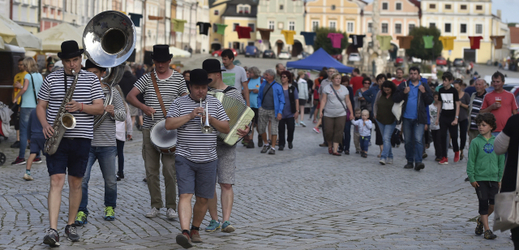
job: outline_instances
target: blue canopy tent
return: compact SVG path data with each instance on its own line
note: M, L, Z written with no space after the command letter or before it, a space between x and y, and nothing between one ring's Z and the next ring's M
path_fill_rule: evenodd
M318 70L322 70L323 67L332 67L336 69L341 73L351 73L354 68L352 67L346 66L341 63L328 54L322 47L311 55L304 59L297 61L287 62L287 69L297 69Z

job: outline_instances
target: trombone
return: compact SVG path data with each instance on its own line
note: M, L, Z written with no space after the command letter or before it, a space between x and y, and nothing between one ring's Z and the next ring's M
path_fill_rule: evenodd
M202 116L200 119L201 132L205 134L208 134L213 132L213 128L209 123L208 117L209 119L208 112L208 101L206 96L205 110L202 114ZM200 107L203 107L202 103L203 99L201 97L200 99ZM203 119L204 117L206 118L204 123Z

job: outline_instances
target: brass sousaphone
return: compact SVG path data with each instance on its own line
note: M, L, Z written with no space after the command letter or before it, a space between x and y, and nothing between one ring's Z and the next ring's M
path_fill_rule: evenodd
M83 33L83 47L88 58L95 64L100 67L107 68L106 76L100 80L107 85L110 90L108 95L105 99L104 106L111 105L114 93L113 89L121 80L124 73L124 64L133 52L135 45L136 37L135 26L129 17L122 13L117 11L105 11L98 14L91 19L86 26ZM109 114L105 111L102 115L95 117L94 124L94 129L98 127Z

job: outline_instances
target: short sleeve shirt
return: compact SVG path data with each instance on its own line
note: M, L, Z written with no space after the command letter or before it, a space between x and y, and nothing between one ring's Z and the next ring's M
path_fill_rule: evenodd
M22 101L23 99L21 106L23 108L35 108L37 104L37 100L35 98L41 87L43 82L43 78L41 74L39 73L33 73L29 74L29 73L25 75L24 79L28 79L29 83L25 92L22 96ZM33 89L33 85L35 89L34 91Z
M241 90L242 86L242 83L248 81L247 76L245 71L243 67L235 65L232 69L226 69L225 67L221 67L226 71L221 71L222 75L223 81L226 85L235 87Z
M212 133L206 134L202 133L200 127L201 121L201 117L195 117L177 129L177 142L176 155L179 155L195 163L204 163L213 161L217 159L217 154L216 150L217 142L217 137L218 131L214 128ZM188 95L175 99L171 105L168 111L167 117L180 117L191 113L195 108L200 106L200 102L195 101ZM202 106L205 107L207 99L209 115L221 121L228 121L229 119L221 103L213 96L207 95L206 100L202 100Z
M488 93L485 95L481 109L485 109L494 103L500 98L501 100L501 107L495 110L490 111L496 118L496 123L497 127L494 132L501 132L505 126L508 120L512 115L512 111L518 109L517 103L513 94L505 90L500 93L496 93L495 91Z
M323 92L327 97L327 102L326 102L323 115L327 117L335 117L346 116L345 104L344 101L346 97L349 93L348 89L344 86L340 84L340 89L336 91L340 99L338 99L334 92L332 88L332 84L323 87Z
M144 121L143 128L150 129L156 123L165 118L151 78L151 73L155 74L159 90L166 110L176 98L180 97L182 94L187 93L187 89L185 80L181 74L173 70L172 75L166 79L159 79L154 71L144 75L135 82L134 86L142 93L143 93L145 104L153 108L156 112L153 117L146 115L144 115Z
M65 75L64 70L61 69L50 74L45 78L38 94L38 99L49 102L46 115L47 121L52 126L63 100L65 97L65 76L68 90L74 81L74 75ZM80 70L78 80L74 92L72 96L72 100L89 105L93 103L94 100L100 99L104 99L104 95L97 76L94 74L84 70ZM93 139L93 128L94 116L83 112L76 111L71 113L76 119L76 127L72 129L67 129L64 135L65 138L78 138Z
M258 78L254 79L250 79L248 83L248 89L250 90L257 89L259 90L261 83L259 76ZM258 97L258 93L249 92L251 93L249 94L250 100L250 107L253 108L258 108L258 103L257 99Z
M439 91L439 101L442 102L442 109L440 115L440 119L445 118L454 120L454 119L456 115L456 104L459 100L459 95L456 89L452 87L447 90L445 88L441 88Z

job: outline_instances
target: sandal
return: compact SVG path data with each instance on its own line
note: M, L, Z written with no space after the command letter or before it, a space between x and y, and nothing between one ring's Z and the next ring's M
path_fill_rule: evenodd
M332 155L339 156L343 155L337 152L333 152Z
M328 149L329 154L333 154L333 151L331 147L329 148Z

